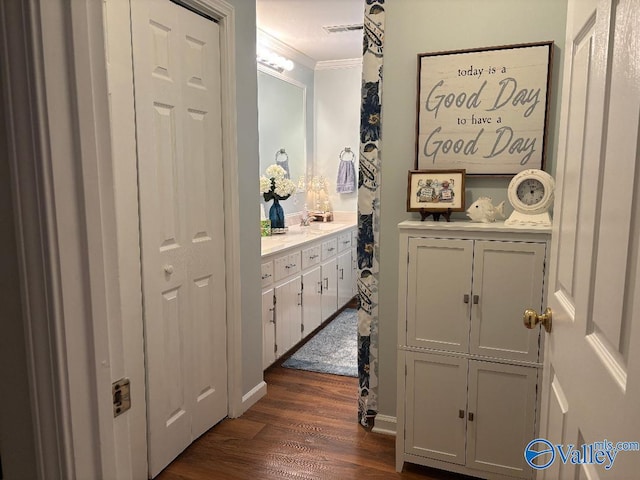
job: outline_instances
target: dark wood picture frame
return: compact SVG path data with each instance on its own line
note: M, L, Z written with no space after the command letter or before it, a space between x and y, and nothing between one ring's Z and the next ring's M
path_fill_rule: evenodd
M553 60L553 41L417 54L416 143L415 169L441 169L448 170L464 168L469 176L511 176L529 168L544 169L547 151L547 136L551 86L551 71Z
M454 169L450 170L410 170L408 174L407 197L407 212L420 212L423 221L431 214L436 222L441 214L449 221L451 213L465 210L465 169Z

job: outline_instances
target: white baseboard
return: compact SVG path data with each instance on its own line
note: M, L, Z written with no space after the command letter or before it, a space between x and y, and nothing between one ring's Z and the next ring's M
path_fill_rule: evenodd
M394 436L396 435L397 427L397 421L396 417L389 416L385 415L377 414L375 418L374 426L371 432Z
M242 413L246 412L250 408L259 400L266 395L267 391L267 383L263 381L258 384L242 397Z

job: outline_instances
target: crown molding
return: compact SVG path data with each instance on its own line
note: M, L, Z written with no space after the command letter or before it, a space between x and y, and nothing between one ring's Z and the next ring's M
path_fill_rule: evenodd
M345 59L323 61L316 62L315 70L343 69L350 68L362 67L362 59L360 56L359 58Z
M264 46L272 51L288 58L299 64L311 69L315 70L317 61L264 31L258 28L257 31L257 43Z

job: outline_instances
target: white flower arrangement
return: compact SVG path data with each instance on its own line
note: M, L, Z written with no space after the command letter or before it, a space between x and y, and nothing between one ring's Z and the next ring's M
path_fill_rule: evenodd
M293 181L286 177L286 171L280 165L273 164L265 169L265 175L260 177L260 192L263 196L264 200L267 201L274 199L281 200L285 200L296 191L297 186Z

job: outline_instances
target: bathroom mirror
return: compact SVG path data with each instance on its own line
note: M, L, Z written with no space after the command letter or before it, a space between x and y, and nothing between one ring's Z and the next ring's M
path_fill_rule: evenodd
M287 161L291 179L296 182L302 176L306 174L307 165L306 148L306 89L303 84L262 67L258 65L258 110L260 175L264 174L265 169L270 165L276 163L276 153L278 163ZM290 206L288 201L285 206L288 211L301 209ZM279 153L284 148L285 154Z

